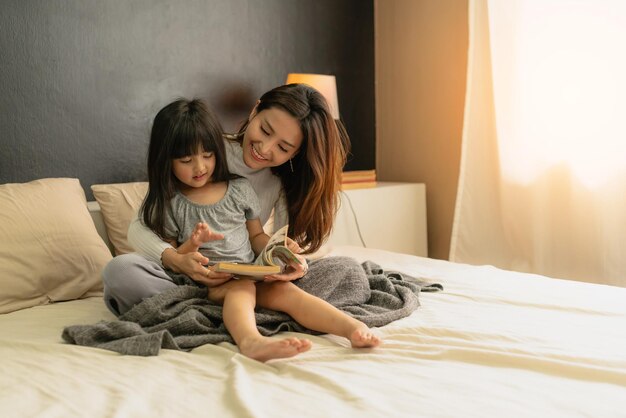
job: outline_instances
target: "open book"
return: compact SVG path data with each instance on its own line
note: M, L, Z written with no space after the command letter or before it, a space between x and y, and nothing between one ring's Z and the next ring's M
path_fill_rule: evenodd
M215 264L214 271L219 272L223 272L255 277L259 279L266 275L281 273L285 266L293 262L300 264L302 263L291 250L286 245L288 226L287 224L273 234L265 247L256 259L253 264L225 262L219 262Z

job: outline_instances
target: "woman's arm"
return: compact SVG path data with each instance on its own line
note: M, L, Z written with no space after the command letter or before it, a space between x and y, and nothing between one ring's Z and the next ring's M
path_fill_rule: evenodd
M139 253L148 259L161 265L163 252L168 249L173 250L175 249L168 243L164 241L149 228L142 223L138 216L135 216L129 226L127 237L129 244Z
M273 230L276 231L282 227L288 224L289 221L288 216L288 212L286 198L284 191L281 190L280 194L275 204L274 209L274 217Z
M150 260L155 262L172 271L185 274L195 281L202 283L210 287L219 285L229 279L233 275L213 272L204 267L208 262L208 259L198 252L193 252L185 254L178 253L176 249L168 243L162 240L150 229L143 224L138 217L135 217L129 226L128 235L128 241L135 250Z
M164 267L176 272L184 273L193 278L195 273L207 274L201 264L209 263L207 258L200 255L200 257L190 257L194 253L186 254L179 254L175 248L169 243L164 241L149 228L142 223L137 215L131 223L129 227L127 236L129 244L139 253L150 260L162 265ZM201 271L198 267L202 268Z

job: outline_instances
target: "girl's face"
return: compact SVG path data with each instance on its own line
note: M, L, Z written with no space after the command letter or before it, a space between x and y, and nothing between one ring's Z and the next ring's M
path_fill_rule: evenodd
M295 155L302 144L303 136L299 123L293 116L279 108L270 108L257 113L254 109L243 139L243 161L249 168L258 169L282 165Z
M185 186L192 188L199 188L204 186L211 181L212 174L215 168L215 156L213 152L205 152L200 148L197 154L174 159L172 163L173 173L176 178Z

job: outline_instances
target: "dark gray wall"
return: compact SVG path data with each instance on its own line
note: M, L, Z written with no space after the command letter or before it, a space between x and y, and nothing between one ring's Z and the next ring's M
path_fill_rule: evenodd
M0 72L0 183L23 182L45 177L78 177L90 199L90 184L144 180L146 151L151 120L158 109L177 97L202 97L210 102L221 118L226 130L234 130L262 93L284 82L288 72L332 73L337 77L340 112L353 143L353 151L346 169L370 169L375 167L374 94L374 30L373 1L352 0L41 0L3 0L0 4L0 50L2 54Z

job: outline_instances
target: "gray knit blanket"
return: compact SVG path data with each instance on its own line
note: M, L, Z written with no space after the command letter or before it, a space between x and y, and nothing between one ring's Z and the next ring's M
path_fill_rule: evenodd
M114 321L102 321L96 324L67 326L61 336L68 343L105 349L129 355L150 356L157 355L161 348L187 351L202 345L224 342L234 342L224 325L222 318L222 307L209 301L206 288L193 285L181 285L143 301ZM431 283L396 272L386 272L373 262L367 261L360 265L354 259L346 257L328 257L310 263L307 275L293 283L302 289L325 300L351 316L363 322L370 327L379 327L409 315L419 307L419 291L438 291L444 288L439 284ZM321 334L303 327L286 314L257 307L255 311L258 329L262 335L268 336L285 331L291 331L312 334Z

